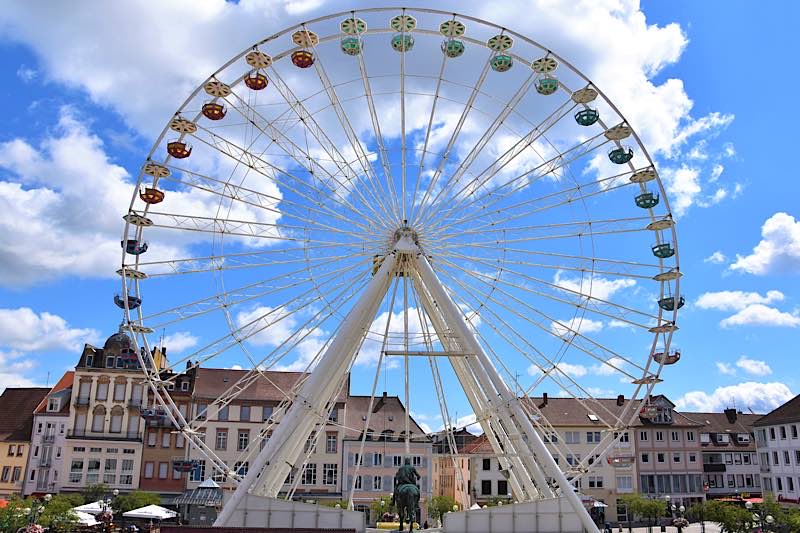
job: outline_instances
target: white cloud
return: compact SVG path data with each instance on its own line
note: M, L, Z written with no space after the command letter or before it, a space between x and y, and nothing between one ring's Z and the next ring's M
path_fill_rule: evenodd
M559 336L564 337L570 336L575 332L582 334L593 333L603 330L603 322L578 316L571 319L553 321L550 328L552 332Z
M727 259L725 255L720 251L715 251L709 256L702 260L706 263L720 264L725 262Z
M163 345L167 348L168 353L174 354L182 352L197 345L199 340L198 337L193 335L189 332L185 331L179 331L166 336L163 341Z
M18 69L16 73L17 75L23 82L28 83L34 80L39 74L37 70L33 68L29 67L25 65L21 65Z
M775 272L800 272L800 222L793 216L783 212L778 212L765 221L761 230L762 239L753 249L752 253L745 256L737 255L736 261L730 265L730 269L757 275L762 275Z
M661 175L663 178L670 197L671 206L676 216L682 216L696 201L702 190L699 179L700 169L683 165L678 168L673 168L667 167L662 169Z
M702 309L715 309L725 311L738 310L742 310L753 304L770 304L776 302L784 301L784 295L780 291L774 290L770 290L763 296L756 292L732 291L707 292L698 297L695 303L696 306Z
M599 363L591 368L592 373L601 376L611 376L620 372L616 369L625 370L627 364L621 357L610 357L606 363Z
M757 376L765 376L771 374L772 370L768 364L765 361L752 359L742 355L736 362L736 366L740 368L749 374Z
M720 163L713 165L711 175L709 179L709 183L713 183L717 181L722 174L724 170L724 166Z
M588 374L589 370L584 365L565 362L559 362L554 366L561 372L556 372L552 373L558 378L563 378L563 373L573 378L580 378ZM540 375L542 372L538 366L534 365L530 365L527 371L529 375L533 376Z
M23 375L35 367L34 361L20 353L14 352L6 352L0 351L0 392L9 387L23 387L42 386L37 381Z
M603 300L607 300L617 292L625 288L633 287L636 283L636 280L625 278L615 279L613 280L594 275L576 278L566 277L563 271L559 270L554 275L553 283L559 287L567 290L576 292Z
M0 346L15 351L24 352L61 349L72 351L79 350L84 342L96 342L99 338L99 334L96 330L88 328L72 328L63 317L46 312L37 313L29 308L23 307L15 309L0 309Z
M744 382L738 384L720 387L709 393L702 391L690 391L676 401L676 406L682 410L708 412L714 411L718 412L729 407L735 407L745 412L750 409L757 413L765 413L786 402L794 396L790 389L783 383L777 382L768 383L750 382Z
M736 370L733 366L728 363L720 362L716 362L715 364L719 372L720 373L726 375L736 375Z
M762 304L753 304L741 310L735 314L721 321L720 326L727 327L743 325L751 325L781 327L797 327L800 323L800 317L795 313L782 312L774 308L769 307Z

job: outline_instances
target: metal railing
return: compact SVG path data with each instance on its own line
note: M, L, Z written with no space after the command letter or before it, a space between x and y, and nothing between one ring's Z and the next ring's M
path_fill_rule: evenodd
M137 441L141 442L142 438L142 432L130 432L126 431L116 432L96 432L84 429L68 430L67 437L69 439L73 439L78 438L92 440L112 440L133 441Z

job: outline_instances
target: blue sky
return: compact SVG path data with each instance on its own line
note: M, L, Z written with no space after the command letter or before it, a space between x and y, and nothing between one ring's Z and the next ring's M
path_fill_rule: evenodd
M800 325L797 274L800 270L800 228L796 200L800 188L786 160L794 153L791 92L798 80L791 67L790 24L800 8L790 3L761 5L757 19L745 2L562 2L545 2L520 14L522 2L460 4L452 9L507 25L548 45L592 78L628 118L654 156L677 220L685 305L673 344L682 348L683 360L664 371L665 382L657 389L689 409L722 408L731 404L764 412L800 390L792 354ZM0 387L53 382L76 361L83 342L100 342L118 326L122 316L110 299L118 290L119 234L138 170L157 135L183 100L210 72L251 43L293 23L352 6L321 1L162 3L158 7L116 3L99 26L90 1L82 10L20 3L0 14L0 59L4 104L0 166ZM167 330L174 356L189 354L226 330L225 320L219 317ZM605 394L617 393L617 380L592 372L590 362L574 358L562 361L583 367L571 371L576 380ZM164 300L163 309L210 287L171 278L153 288ZM159 259L194 250L201 242L163 237ZM354 373L357 392L368 392L374 367L365 362ZM609 343L645 345L647 341L628 339L625 329L605 330ZM436 410L422 405L413 409L422 421L436 427ZM631 289L626 301L635 305L652 294ZM246 362L240 355L213 361L223 367ZM453 398L459 417L468 411L463 401ZM622 254L628 244L620 241L609 248ZM251 347L257 352L275 344L270 341Z

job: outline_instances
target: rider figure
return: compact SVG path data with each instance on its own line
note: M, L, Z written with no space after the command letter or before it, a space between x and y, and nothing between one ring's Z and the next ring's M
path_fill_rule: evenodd
M417 482L421 477L415 468L411 464L411 460L409 457L405 457L403 466L398 469L394 479L394 490L392 503L394 504L398 487L402 485L410 484L418 487Z

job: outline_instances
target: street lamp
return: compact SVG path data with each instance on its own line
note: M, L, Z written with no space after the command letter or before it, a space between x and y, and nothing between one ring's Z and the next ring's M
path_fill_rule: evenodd
M769 514L763 515L759 510L753 510L753 503L750 501L746 501L745 506L748 511L752 511L752 517L754 521L758 523L760 528L763 528L766 523L767 531L772 525L775 521L773 517Z

